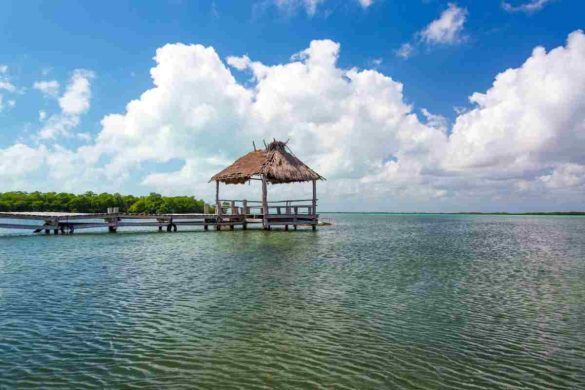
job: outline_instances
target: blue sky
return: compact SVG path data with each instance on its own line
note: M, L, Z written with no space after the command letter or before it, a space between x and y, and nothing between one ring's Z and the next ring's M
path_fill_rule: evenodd
M583 160L570 147L554 148L549 145L582 139L583 126L577 111L584 97L574 90L563 95L573 128L571 134L548 134L556 125L551 123L536 133L548 135L542 142L507 152L499 161L510 161L510 167L489 161L446 163L448 158L431 156L434 152L414 156L408 143L404 141L402 125L388 123L408 121L408 115L415 115L423 126L441 130L442 138L414 149L455 149L452 133L459 127L461 134L491 132L490 142L479 146L476 156L499 142L494 135L506 127L483 129L468 123L474 115L458 118L479 105L468 100L475 93L484 94L493 87L496 76L508 69L521 69L538 45L550 50L568 45L568 35L584 27L585 3L575 0L457 1L409 0L322 0L200 1L172 0L144 2L130 1L77 2L71 1L5 1L0 16L4 34L0 42L0 78L12 87L1 89L0 132L0 190L101 190L140 193L150 192L210 194L198 181L249 146L253 138L291 137L296 153L302 156L315 135L328 148L326 138L355 133L339 142L359 142L365 136L389 143L387 147L327 149L323 156L305 156L332 179L324 186L324 205L337 209L405 210L502 209L554 209L583 208ZM296 58L307 66L318 50L337 58L332 73L371 70L402 85L398 100L356 87L351 99L371 98L382 110L395 104L401 118L389 117L362 130L354 119L333 118L327 123L308 119L303 127L293 122L311 96L286 101L300 111L285 120L264 105L251 110L268 121L252 124L217 105L224 101L216 96L191 96L188 101L167 100L169 104L209 107L229 118L224 122L190 126L192 122L160 118L143 126L143 140L156 133L152 142L161 142L161 129L166 128L176 142L198 140L190 154L167 145L165 159L141 150L110 150L99 141L118 137L99 135L130 130L105 130L101 119L116 113L130 120L126 105L154 87L150 72L159 63L153 60L157 49L169 44L202 45L213 50L236 81L236 87L252 101L286 87L291 77L276 72L278 67L296 62L290 57L310 47L312 41L328 41L339 45L338 52L325 44ZM321 85L311 86L311 77L305 88L327 102L347 104L348 99ZM185 70L179 62L171 65L184 70L179 77L203 71L200 62L192 63L177 50L167 61L185 61L193 67ZM270 76L246 64L239 68L227 62L228 56L242 56L271 69ZM9 157L28 154L40 164L10 170ZM76 74L78 83L72 90L72 99L83 99L82 106L64 108L59 98L65 95ZM220 133L224 143L232 135L219 130L220 126L232 126L233 138L247 145L224 147L212 139ZM536 102L531 107L542 107L542 112L521 114L533 117L561 109ZM352 160L342 171L327 164L336 158ZM560 70L549 57L540 76ZM64 130L46 132L47 122L66 123ZM347 157L362 152L368 157L367 165ZM55 169L51 159L60 153L69 156ZM58 89L42 89L37 82L56 82ZM406 43L411 49L407 59L397 53ZM122 164L117 154L134 154L135 158ZM421 139L417 125L409 129L413 139ZM580 75L574 76L575 88L582 87ZM509 139L526 138L524 134L509 134ZM168 110L164 102L150 109ZM180 86L171 89L166 92L181 94ZM487 164L493 168L487 173L479 169ZM429 172L445 162L441 172ZM114 166L124 172L111 175ZM370 197L373 188L382 196ZM376 125L389 128L376 133ZM238 129L263 127L261 131ZM556 153L567 158L546 157ZM375 149L379 157L369 159ZM525 71L526 84L532 75ZM567 75L558 74L561 84ZM194 83L193 88L210 86ZM194 185L177 184L192 180ZM423 109L433 115L426 118Z

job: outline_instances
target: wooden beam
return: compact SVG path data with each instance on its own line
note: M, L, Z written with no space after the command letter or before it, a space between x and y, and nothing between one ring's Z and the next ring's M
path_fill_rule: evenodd
M4 223L0 223L0 228L13 229L35 230L41 231L47 228L53 229L57 229L58 225L25 225Z

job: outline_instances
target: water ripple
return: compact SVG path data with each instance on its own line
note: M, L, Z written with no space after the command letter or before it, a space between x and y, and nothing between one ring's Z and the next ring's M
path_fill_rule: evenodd
M498 388L565 389L585 387L585 218L353 215L336 215L334 226L316 232L182 232L171 234L134 233L30 237L10 234L0 237L0 388L75 388L79 387L178 388L320 389L391 388L493 389Z

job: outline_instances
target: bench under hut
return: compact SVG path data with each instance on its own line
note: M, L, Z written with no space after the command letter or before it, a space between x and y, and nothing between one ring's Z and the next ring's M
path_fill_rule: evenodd
M296 229L297 225L311 225L314 230L318 222L317 205L316 182L325 179L295 156L285 142L275 140L262 149L252 151L236 160L234 163L212 177L210 181L216 181L216 212L221 216L226 200L220 200L219 193L219 183L230 184L243 184L253 180L260 180L262 184L262 200L257 202L251 201L227 201L230 206L231 215L240 216L244 218L261 218L264 229L269 229L273 225L284 225L286 230L290 224ZM304 200L287 200L272 202L268 201L267 184L279 184L298 183L300 182L312 182L312 199ZM259 214L251 212L254 208L253 203L261 204ZM235 202L243 202L243 208L235 207ZM234 218L226 215L226 219Z

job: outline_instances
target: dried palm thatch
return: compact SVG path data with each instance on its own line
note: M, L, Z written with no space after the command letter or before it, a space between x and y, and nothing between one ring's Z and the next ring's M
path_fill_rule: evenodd
M275 140L268 145L265 150L256 150L249 153L238 159L231 165L215 175L209 180L222 182L228 184L242 184L254 177L264 175L269 183L276 184L281 183L302 182L325 179L306 165L292 153L285 142Z

